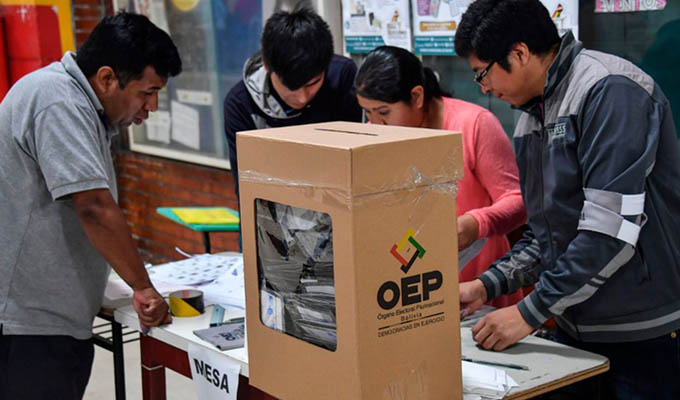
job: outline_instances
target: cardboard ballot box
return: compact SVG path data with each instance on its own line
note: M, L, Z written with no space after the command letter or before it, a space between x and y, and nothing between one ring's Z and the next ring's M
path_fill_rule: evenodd
M459 316L456 217L456 181L463 178L461 134L445 131L337 122L242 132L237 135L243 248L244 256L250 384L281 399L458 399L462 397Z

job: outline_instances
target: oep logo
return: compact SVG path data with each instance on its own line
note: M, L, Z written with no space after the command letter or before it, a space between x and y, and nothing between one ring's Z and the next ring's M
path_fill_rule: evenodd
M400 283L389 281L383 283L378 290L377 297L378 303L383 310L390 310L399 304L400 300L402 306L415 304L429 300L431 292L438 290L442 286L443 280L441 272L437 270L430 271L421 274L407 275L416 261L423 258L425 254L425 249L415 240L415 230L409 229L398 245L393 245L390 252L400 263L399 268L406 276L401 278ZM407 255L412 252L410 259Z

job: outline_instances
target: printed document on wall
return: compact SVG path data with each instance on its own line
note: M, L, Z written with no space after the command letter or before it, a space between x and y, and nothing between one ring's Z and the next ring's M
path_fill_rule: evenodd
M345 48L347 53L357 54L368 53L376 47L383 45L389 45L396 46L411 50L411 29L409 13L409 0L342 0L343 30L345 41Z
M161 110L149 113L148 119L144 121L146 127L148 139L168 144L170 143L170 136L171 122L170 113L167 111L159 111Z
M149 18L154 24L167 33L169 33L169 29L164 0L134 0L134 7L137 12Z
M199 117L199 112L192 107L173 100L171 104L172 132L172 139L184 145L193 149L198 150L200 146Z
M460 22L463 13L466 11L472 0L413 0L411 3L412 9L414 32L414 50L416 54L427 55L455 55L454 46L454 38L457 27Z

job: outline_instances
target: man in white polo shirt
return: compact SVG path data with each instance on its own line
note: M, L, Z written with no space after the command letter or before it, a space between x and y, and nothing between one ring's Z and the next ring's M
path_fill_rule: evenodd
M81 399L87 384L93 360L92 321L101 304L110 266L134 289L134 304L143 326L156 326L170 321L166 304L152 285L131 237L124 217L117 205L117 188L109 146L111 137L120 128L142 123L157 106L157 96L169 77L181 73L181 63L177 49L168 35L143 16L122 13L102 19L77 54L67 52L60 61L27 75L15 84L0 105L0 272L0 399Z

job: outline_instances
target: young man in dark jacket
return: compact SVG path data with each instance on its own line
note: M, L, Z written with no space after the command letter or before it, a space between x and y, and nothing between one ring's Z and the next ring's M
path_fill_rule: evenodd
M456 31L455 52L468 60L484 93L490 93L525 112L519 120L513 138L530 229L524 238L477 280L460 285L461 306L469 312L498 295L511 292L524 285L535 283L535 290L520 303L489 314L473 328L474 339L486 349L502 350L526 336L553 315L558 325L558 340L609 357L612 369L604 378L606 398L680 399L680 246L674 230L680 225L680 149L668 101L656 83L635 65L618 57L586 49L569 33L560 38L546 8L537 0L478 0L469 7ZM592 393L579 393L576 398L595 398Z
M224 107L225 130L228 142L230 162L238 193L238 174L236 133L240 131L341 120L360 122L362 115L352 91L354 77L356 73L356 66L352 60L333 54L333 40L328 26L319 15L305 8L290 12L277 12L266 21L261 40L261 50L246 62L243 80L231 89L225 98Z

